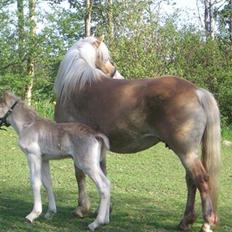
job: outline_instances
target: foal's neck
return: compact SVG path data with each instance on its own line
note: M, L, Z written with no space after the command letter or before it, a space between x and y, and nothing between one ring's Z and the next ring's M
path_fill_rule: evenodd
M36 112L25 104L24 102L20 101L19 101L17 105L14 109L12 113L9 117L9 119L11 126L15 129L18 134L22 133L22 131L32 125L36 120L39 117Z

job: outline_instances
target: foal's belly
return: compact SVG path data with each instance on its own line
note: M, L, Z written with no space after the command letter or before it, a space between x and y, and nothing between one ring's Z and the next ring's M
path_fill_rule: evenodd
M63 154L55 154L49 153L51 154L43 154L42 157L43 160L57 160L69 158L73 158L69 155Z

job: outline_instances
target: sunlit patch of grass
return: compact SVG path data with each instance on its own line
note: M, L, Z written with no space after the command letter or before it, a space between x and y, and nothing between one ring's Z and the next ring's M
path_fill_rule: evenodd
M176 156L162 144L160 144L148 150L135 154L130 154L126 155L110 153L107 158L108 171L108 175L112 185L112 200L113 210L110 224L100 228L98 231L117 232L163 232L168 231L173 232L177 231L176 227L180 220L185 207L186 197L186 188L184 180L185 172L180 162ZM24 218L32 208L32 193L28 176L28 169L25 155L18 149L16 133L11 129L6 132L0 131L0 161L1 165L0 172L0 231L19 232L25 231L36 232L46 231L51 232L56 232L87 231L87 225L94 219L93 216L85 218L81 220L72 217L71 212L76 207L77 189L74 173L72 160L51 161L51 166L54 191L56 195L58 213L53 220L48 221L42 216L31 225L25 223ZM232 183L232 148L222 146L222 158L223 162L220 180L221 187L220 192L219 206L220 226L214 231L223 232L228 232L232 231ZM92 204L92 213L98 205L99 200L95 186L88 179L88 190ZM197 195L196 209L198 213L198 220L194 225L192 231L199 231L202 221L201 217L199 195ZM45 213L47 206L47 200L45 192L43 191L43 210Z

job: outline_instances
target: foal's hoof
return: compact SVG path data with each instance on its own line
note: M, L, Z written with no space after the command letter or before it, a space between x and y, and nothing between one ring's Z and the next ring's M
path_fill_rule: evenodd
M44 214L45 219L50 220L52 220L54 216L56 213L56 212L51 211L47 211L45 215Z
M25 223L30 224L34 223L33 222L33 220L30 220L30 219L26 217L25 219Z
M94 231L97 227L96 228L93 224L92 226L93 223L92 222L89 226L88 224L88 228L92 231Z
M88 225L88 227L91 231L95 231L95 229L100 225L94 221L94 222Z

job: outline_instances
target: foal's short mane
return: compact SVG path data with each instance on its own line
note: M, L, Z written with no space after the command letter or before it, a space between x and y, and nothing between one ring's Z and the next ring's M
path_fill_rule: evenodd
M91 83L100 79L106 75L100 70L96 68L96 58L99 57L104 60L109 60L110 58L109 52L106 46L102 41L101 45L97 48L93 45L98 39L92 36L82 39L77 42L69 49L64 58L60 64L58 72L55 83L55 91L57 99L65 100L72 94L76 87L80 90L87 84L91 84Z

